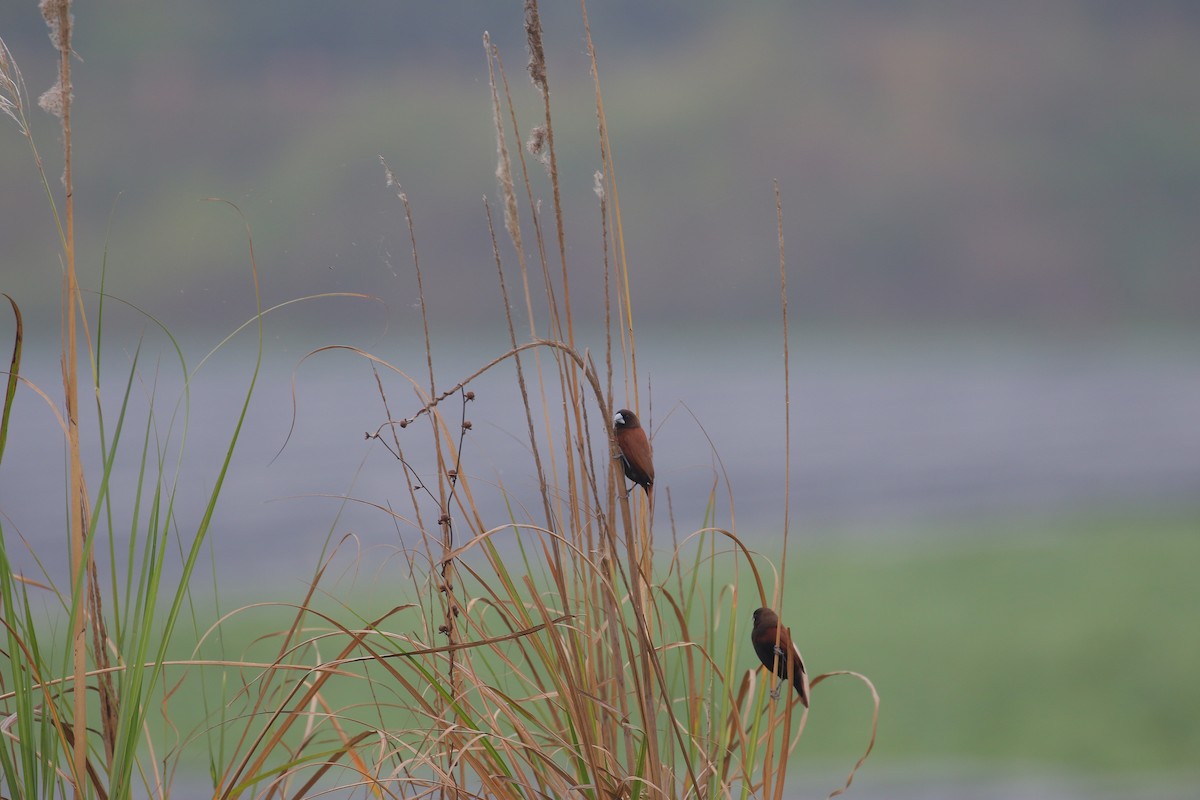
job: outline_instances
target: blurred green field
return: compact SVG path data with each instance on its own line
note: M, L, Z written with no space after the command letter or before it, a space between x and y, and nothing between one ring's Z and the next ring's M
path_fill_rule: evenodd
M1200 689L1195 685L1200 664L1200 583L1200 512L1167 515L1133 514L988 523L982 530L945 530L859 545L820 544L795 550L788 583L796 588L784 605L812 672L851 668L871 676L883 698L876 760L897 762L967 760L1085 771L1195 770L1200 749ZM850 683L817 686L803 758L849 757L861 743L870 701Z
M848 668L871 677L882 697L881 722L872 765L939 769L954 762L997 773L1013 766L1093 775L1158 771L1183 774L1195 769L1200 748L1200 693L1195 684L1200 661L1200 594L1195 573L1200 561L1200 512L1180 512L1023 519L894 534L798 536L791 542L784 614L804 653L811 674ZM838 677L815 688L808 728L797 752L797 770L850 767L865 745L870 717L870 696L858 682ZM223 625L225 656L237 658L249 642L285 624L284 609L251 610ZM410 598L380 591L377 577L371 589L348 592L338 616L347 622L346 606L365 617ZM371 701L351 682L330 692L335 703L360 703L361 716L371 718ZM176 724L199 718L199 693L171 700ZM246 652L264 658L279 642L268 638ZM738 673L754 664L749 646L738 653ZM179 657L192 645L183 629L174 648ZM402 614L384 629L402 630L414 620ZM748 634L749 606L737 621ZM323 609L340 605L328 597L318 603ZM374 701L390 705L396 697L376 697Z

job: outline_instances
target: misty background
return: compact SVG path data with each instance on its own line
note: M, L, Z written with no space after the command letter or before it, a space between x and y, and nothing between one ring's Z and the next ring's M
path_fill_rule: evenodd
M1018 2L945 4L912 1L832 3L607 3L591 13L631 256L642 322L743 324L773 298L776 266L772 179L782 186L795 289L790 299L795 321L848 326L956 324L1083 334L1193 325L1200 310L1200 237L1193 222L1200 176L1200 87L1195 80L1200 13L1189 3ZM236 201L253 228L267 300L332 289L377 293L404 322L400 299L412 286L407 235L376 158L386 156L412 201L432 297L453 291L455 311L490 328L498 313L480 197L494 194L494 141L481 33L492 32L530 126L538 104L528 85L519 9L488 1L422 5L364 1L347 8L219 1L154 8L127 1L77 9L75 179L88 208L79 221L83 263L97 263L108 238L111 289L177 321L210 326L228 303L248 304L244 243L224 210L195 202L214 196ZM572 258L581 295L593 290L599 235L591 175L599 164L591 83L577 5L567 2L544 9ZM55 241L27 152L13 138L0 152L7 288L31 303L57 306ZM49 84L54 66L35 4L12 2L0 11L0 25L35 97ZM52 177L58 175L52 120L38 111L42 151ZM458 279L472 268L486 276L476 287Z
M701 526L707 493L719 482L718 509L766 550L777 547L786 491L795 538L857 547L984 538L998 519L1118 518L1147 509L1181 518L1200 536L1200 324L1200 8L1191 3L1045 2L620 2L589 7L630 260L643 411L652 424L660 486L670 491L681 531ZM235 202L251 232L264 306L316 293L355 292L375 299L329 298L289 306L266 319L266 359L214 530L214 549L233 583L304 581L329 534L353 533L368 552L400 535L368 508L342 509L324 494L406 502L396 462L362 436L386 419L370 368L346 353L305 354L331 343L372 351L424 382L424 343L405 214L378 161L384 156L412 204L440 389L450 386L508 347L482 198L495 202L496 150L482 32L499 47L525 131L539 119L540 101L528 80L520 4L494 2L309 4L219 1L155 6L124 0L76 7L74 139L79 271L84 289L96 291L106 262L105 292L137 306L107 305L111 390L119 393L140 335L151 343L139 364L169 398L181 390L170 347L141 311L166 323L193 365L256 310L244 221L216 197ZM592 84L578 5L547 3L543 12L573 301L582 347L603 350L603 242L592 174L601 167ZM58 381L59 246L29 149L8 122L0 138L0 285L26 313L26 374L54 396ZM62 532L62 471L53 420L29 394L0 474L0 510L30 541L54 543ZM884 738L878 758L893 771L873 785L870 764L854 785L867 796L1092 797L1130 793L1059 777L1055 760L993 782L961 777L927 751L936 781L895 769ZM466 463L480 475L532 500L537 490L520 442L525 428L510 367L480 379ZM248 379L255 342L249 331L221 350L194 381L187 462L206 491ZM56 67L35 2L0 6L0 29L34 98L50 85ZM791 333L792 483L785 485L783 374L774 180L782 193ZM48 175L61 172L55 119L30 111ZM416 409L413 393L399 379L387 386L395 416ZM549 183L531 158L544 209L549 227ZM1200 592L1178 610L1189 625L1200 611ZM203 497L181 497L181 513L195 512ZM501 241L512 290L516 261Z

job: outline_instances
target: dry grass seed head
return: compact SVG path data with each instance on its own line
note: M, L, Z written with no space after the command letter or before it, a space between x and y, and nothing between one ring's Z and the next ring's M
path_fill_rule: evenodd
M73 16L70 12L70 0L40 0L39 9L49 29L49 36L56 50L62 52L66 45L67 33L74 22Z
M22 135L28 137L29 130L24 120L26 90L22 74L16 61L6 43L0 37L0 111L16 123Z
M525 145L527 151L537 159L543 166L549 169L550 165L550 154L546 145L548 136L546 127L542 125L537 125L532 128Z
M56 117L61 120L64 116L66 104L63 99L70 100L74 98L64 94L64 90L61 81L58 81L48 89L39 97L38 102L39 107L44 111Z
M542 36L542 29L538 7L536 0L526 0L524 8L525 12L525 27L530 54L528 69L532 81L544 98L548 92L546 67Z

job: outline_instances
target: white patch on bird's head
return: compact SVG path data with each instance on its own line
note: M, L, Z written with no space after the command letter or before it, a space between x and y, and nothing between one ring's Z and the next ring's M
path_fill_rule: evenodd
M617 412L614 416L613 421L615 425L621 425L625 423L625 418L621 412Z

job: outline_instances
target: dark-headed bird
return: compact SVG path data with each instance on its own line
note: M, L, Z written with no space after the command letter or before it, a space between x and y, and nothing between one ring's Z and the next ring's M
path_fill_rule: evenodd
M635 413L627 409L621 409L614 416L614 435L618 446L626 478L643 487L649 497L654 480L654 471L649 440Z
M781 678L787 679L790 671L793 684L802 704L807 708L809 704L809 681L800 652L793 642L788 628L780 626L778 615L773 610L764 607L753 611L753 628L751 634L751 640L756 654L763 665ZM778 689L771 693L773 697L778 697Z

